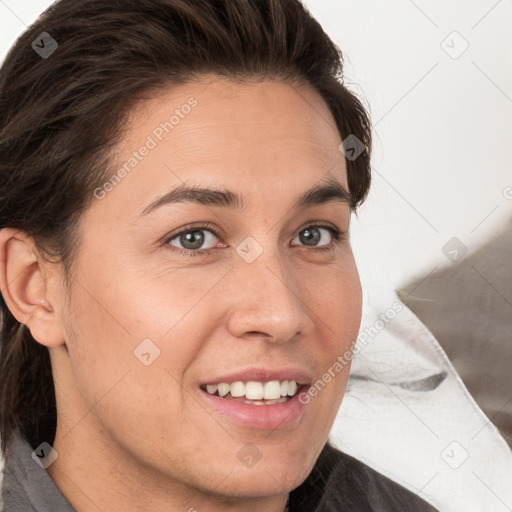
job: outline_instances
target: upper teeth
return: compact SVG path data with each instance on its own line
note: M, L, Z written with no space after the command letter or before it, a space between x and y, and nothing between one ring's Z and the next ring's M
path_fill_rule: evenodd
M231 383L223 383L206 385L207 393L214 394L218 391L219 394L222 398L230 392L233 397L241 397L245 395L247 399L259 400L263 399L272 400L287 396L294 396L298 387L296 381L281 381L276 380L263 383L254 381L245 382L239 381Z

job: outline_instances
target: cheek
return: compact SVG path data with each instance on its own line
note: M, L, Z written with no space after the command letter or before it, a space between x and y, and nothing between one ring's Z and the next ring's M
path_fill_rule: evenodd
M74 291L74 295L65 330L68 355L74 382L80 394L88 406L92 407L103 397L107 395L129 370L130 366L128 357L132 350L132 338L127 326L123 326L116 319L117 309L113 304L105 301L103 296L92 286L85 288L87 284L82 283L82 287L77 287Z
M132 269L122 274L119 268L115 273L107 264L100 269L88 269L82 267L80 282L75 288L67 329L68 351L77 385L90 406L95 403L123 379L123 386L130 382L133 374L137 374L133 388L127 389L133 398L137 395L146 396L140 403L148 403L148 396L160 401L160 396L153 391L149 396L146 389L151 387L155 390L166 390L167 395L178 400L179 386L169 386L169 382L180 382L184 373L201 349L201 343L209 336L215 304L208 298L204 301L205 290L213 287L218 277L198 272L192 279L181 276L179 271L155 272ZM130 379L123 378L130 371Z
M360 281L354 260L345 264L317 272L315 281L308 279L306 283L308 288L305 294L319 333L315 338L316 342L310 346L310 352L317 361L320 375L310 390L309 399L318 416L323 418L324 432L326 436L342 401L348 380L355 342L359 331L362 311L362 293Z
M192 343L184 343L183 340L193 340L196 335L191 324L179 323L164 340L158 337L164 323L167 331L174 325L169 315L173 308L171 304L164 302L164 309L157 309L155 304L145 303L143 295L134 301L135 294L125 295L121 293L118 301L111 301L115 291L96 288L90 284L89 293L78 293L70 317L75 335L69 338L68 349L74 397L84 401L86 408L91 412L90 419L103 430L114 434L119 443L124 445L126 450L131 450L134 432L148 432L148 441L138 441L143 452L150 453L151 443L158 439L180 438L182 425L169 420L174 416L186 416L186 393L180 384L187 367L196 355L196 349ZM159 321L163 324L158 329L150 327ZM166 316L166 321L162 323L161 316ZM105 304L111 305L107 311Z
M344 351L357 337L360 325L362 310L362 292L360 280L355 262L351 254L342 263L324 268L319 268L305 280L304 298L318 319L317 324L322 333L322 338L325 343L324 348L332 357L333 353L340 350Z

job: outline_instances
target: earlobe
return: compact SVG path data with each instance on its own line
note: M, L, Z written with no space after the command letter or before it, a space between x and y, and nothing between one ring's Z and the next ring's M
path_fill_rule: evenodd
M64 343L61 327L52 305L48 299L47 281L45 264L42 259L32 238L22 232L9 228L0 229L0 288L5 302L12 315L21 323L26 325L35 340L46 346L56 346Z

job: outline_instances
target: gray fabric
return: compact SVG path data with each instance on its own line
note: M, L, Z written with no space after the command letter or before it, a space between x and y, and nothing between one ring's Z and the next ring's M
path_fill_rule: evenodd
M16 436L9 445L9 450L4 469L4 477L2 493L3 503L3 512L76 512L59 490L45 469L38 464L32 457L33 450L27 442Z

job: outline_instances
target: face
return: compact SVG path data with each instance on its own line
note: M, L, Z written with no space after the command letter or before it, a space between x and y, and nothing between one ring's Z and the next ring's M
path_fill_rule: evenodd
M357 336L361 315L361 287L348 236L351 209L338 193L318 194L296 206L296 202L310 189L334 184L348 190L345 160L338 147L341 140L328 107L312 88L270 81L238 83L205 78L145 100L131 113L125 137L115 152L116 170L127 164L108 184L95 191L96 197L80 221L81 244L72 274L70 301L61 300L60 312L66 352L52 351L60 421L56 441L64 451L73 438L87 440L117 463L116 470L223 496L240 497L275 495L294 489L307 477L327 438L344 393L350 367L345 366L304 405L297 394L285 402L280 392L294 394L282 381L298 381L301 393L317 382L352 345ZM189 193L178 197L169 193L180 187L210 188L229 195ZM230 383L250 381L246 388L237 383L224 398L217 395ZM244 396L232 400L232 393L257 397L247 404ZM262 386L267 395L271 405L259 401Z

